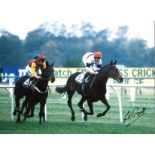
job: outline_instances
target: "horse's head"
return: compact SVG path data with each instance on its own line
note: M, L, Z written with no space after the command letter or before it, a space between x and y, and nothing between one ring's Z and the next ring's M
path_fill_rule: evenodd
M110 77L119 82L120 84L123 80L123 78L120 73L117 67L116 66L117 61L114 62L112 61L107 65L102 67L101 72L106 76L104 77L108 77L106 78Z
M116 66L117 61L113 62L112 60L109 65L110 66L108 74L109 76L110 77L119 82L119 83L123 82L123 78L120 73L117 67Z
M42 76L42 78L49 81L50 80L52 84L55 80L54 71L53 65L54 67L54 63L50 64L49 65L48 61L46 61L46 69L43 69Z

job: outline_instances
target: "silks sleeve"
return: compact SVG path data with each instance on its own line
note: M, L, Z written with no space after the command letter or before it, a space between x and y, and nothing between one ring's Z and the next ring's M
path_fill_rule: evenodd
M36 70L36 64L34 63L32 63L31 68L31 72L33 77L37 78L38 76Z
M43 65L43 69L46 69L46 63L44 61Z

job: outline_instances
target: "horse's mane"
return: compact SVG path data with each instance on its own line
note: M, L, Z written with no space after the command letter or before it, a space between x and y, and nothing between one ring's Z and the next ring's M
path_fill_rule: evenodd
M108 68L109 70L110 64L105 64L107 65L103 65L99 71L99 73L100 73L104 74L102 73L107 72Z
M42 69L42 76L45 80L51 71L52 68L53 70L53 67L54 63L49 63L49 61L44 62L46 63L46 68L44 69Z
M114 61L114 63L111 59L111 62L109 64L103 65L99 71L99 74L103 73L101 74L103 74L107 72L111 67L116 65L117 61Z

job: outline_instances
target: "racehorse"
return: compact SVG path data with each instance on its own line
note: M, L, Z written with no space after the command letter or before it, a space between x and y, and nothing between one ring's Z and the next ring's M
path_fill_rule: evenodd
M14 110L13 115L16 115L17 112L17 123L21 122L20 117L20 116L26 106L26 111L24 114L24 118L23 120L25 121L27 117L33 117L34 115L34 108L37 103L40 103L39 121L40 125L43 117L43 122L45 122L45 114L44 109L48 95L48 83L50 80L52 84L55 81L53 65L55 63L49 64L47 60L46 65L46 69L42 69L42 76L41 74L42 79L38 79L35 86L32 84L33 89L28 88L30 89L24 87L23 84L29 77L30 76L24 76L22 77L16 82L15 87L14 93L15 97L15 101L16 105ZM23 103L21 110L20 109L20 99L22 98L25 97L25 101ZM31 113L29 116L30 111L31 109Z
M82 84L76 82L75 80L78 75L82 73L77 72L73 74L69 77L65 86L61 87L56 87L56 92L61 93L67 92L68 97L68 101L67 102L71 112L71 120L74 121L75 119L75 113L72 106L72 98L75 92L77 92L82 96L81 99L78 104L82 113L84 114L83 118L86 122L87 118L87 115L93 115L94 113L93 106L93 102L99 101L100 100L104 105L105 103L106 108L102 113L98 113L97 116L98 117L104 116L109 110L110 109L110 105L108 103L105 95L106 93L106 84L109 78L112 78L120 83L121 81L122 83L123 79L117 67L116 66L116 60L115 62L111 61L110 63L102 67L97 75L92 75L90 74L88 78L90 82L86 83L82 83ZM83 106L85 101L87 101L90 112L87 112Z

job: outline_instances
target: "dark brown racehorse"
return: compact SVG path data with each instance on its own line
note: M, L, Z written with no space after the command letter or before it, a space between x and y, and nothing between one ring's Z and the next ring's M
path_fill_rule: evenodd
M16 104L15 109L13 113L15 116L17 113L17 122L21 122L21 121L20 117L25 107L26 112L24 114L24 119L25 121L27 117L33 117L34 113L34 108L37 103L40 103L39 121L39 123L41 123L43 118L44 123L45 121L45 114L44 109L48 95L48 83L49 81L53 82L55 81L53 65L55 64L49 64L47 61L46 64L47 68L42 70L42 79L40 79L38 80L36 86L35 84L33 91L32 89L28 89L23 86L24 81L28 79L29 77L27 76L21 77L17 82L15 85L15 89L14 93L15 97L15 102ZM25 97L25 102L24 100L22 108L20 108L20 99L23 97ZM31 115L30 113L31 111Z
M111 61L110 63L102 67L97 75L89 75L89 81L88 83L80 84L75 81L75 78L81 73L77 72L71 75L67 81L66 85L63 87L56 87L56 90L58 93L62 93L67 92L68 96L68 105L71 111L71 120L74 121L75 119L75 113L72 106L72 98L75 92L75 91L79 93L82 96L80 101L78 104L78 105L83 113L84 115L84 120L87 120L87 115L93 115L94 111L93 110L93 102L99 101L100 100L104 105L105 103L106 109L101 113L97 114L97 117L99 117L103 116L109 111L110 107L110 106L107 101L105 94L106 94L106 84L109 78L112 78L120 83L121 81L122 83L123 79L117 67L116 66L116 61L114 62ZM90 111L91 112L88 112L85 110L83 105L85 101L87 101Z

